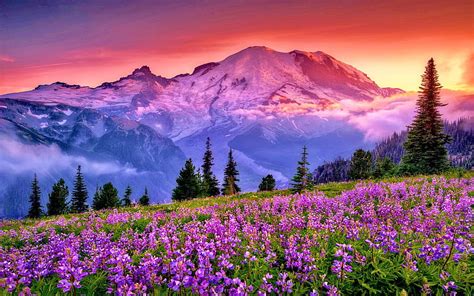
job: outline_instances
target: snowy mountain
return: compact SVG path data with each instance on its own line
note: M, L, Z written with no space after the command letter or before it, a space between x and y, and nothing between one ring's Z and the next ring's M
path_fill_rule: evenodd
M366 139L364 131L351 122L352 114L366 114L372 103L376 105L394 95L404 95L401 89L380 87L364 73L322 52L295 51L284 53L264 47L249 47L220 61L197 66L192 74L183 74L169 79L153 74L147 65L135 70L129 75L113 82L106 82L96 87L73 85L60 82L39 86L28 92L0 95L0 131L3 136L3 146L20 143L27 153L26 158L38 154L38 147L54 147L63 155L75 157L70 166L83 162L106 162L127 171L133 171L134 177L113 172L88 172L92 180L112 178L117 181L121 191L133 177L141 187L149 183L154 202L167 200L175 178L186 157L191 157L199 166L206 136L212 138L216 163L216 173L221 176L228 149L235 148L243 190L255 189L262 175L272 172L281 186L285 185L292 174L302 146L306 144L310 150L311 162L315 165L338 156L347 156L357 147L372 147L373 142ZM11 189L14 182L0 188L0 195ZM11 163L10 155L4 154L0 158L5 163ZM94 189L98 182L89 181L90 192ZM59 174L46 173L53 181ZM30 177L35 169L24 173ZM0 174L8 174L0 168Z
M349 65L345 64L322 52L313 53L298 51L287 53L278 52L265 47L250 47L227 58L220 62L207 64L197 67L192 74L179 75L170 79L154 75L146 65L137 69L130 75L113 82L108 82L94 88L71 85L59 82L48 85L42 85L31 91L0 96L6 98L48 103L58 103L77 107L97 109L109 114L115 114L135 120L147 122L159 132L170 137L174 140L178 140L229 119L239 123L245 118L277 116L288 111L303 108L307 110L326 110L332 107L337 107L337 102L344 99L371 100L378 96L385 96L402 91L381 88L365 74Z

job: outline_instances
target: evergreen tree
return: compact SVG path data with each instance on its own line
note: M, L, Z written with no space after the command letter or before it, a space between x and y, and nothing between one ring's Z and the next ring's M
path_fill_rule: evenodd
M375 164L375 168L372 174L373 178L380 178L392 175L394 173L395 165L393 161L389 158L385 157L381 159L377 159L376 163Z
M271 191L275 190L276 181L275 181L274 177L270 174L264 177L263 176L261 183L260 182L258 191Z
M92 209L97 210L103 209L104 207L104 205L101 194L102 188L98 186L97 186L93 197L92 204Z
M366 179L370 177L372 172L372 155L370 151L365 151L362 149L357 149L354 153L351 159L350 167L349 172L349 178L352 180Z
M87 203L88 195L87 190L83 176L81 172L81 166L79 165L77 169L76 178L75 177L74 187L72 195L71 206L71 212L74 213L81 213L87 211L88 207Z
M237 164L233 158L232 149L229 151L227 164L224 173L224 181L222 190L222 194L227 195L233 195L239 193L241 190L237 183L239 181L238 177L239 173L237 169Z
M34 178L34 179L32 183L32 190L29 198L30 204L30 208L28 213L28 217L31 218L38 218L42 215L41 200L41 193L38 180L36 175L35 173Z
M220 194L218 181L216 177L212 171L212 167L214 164L214 160L211 148L210 138L208 136L206 143L206 150L204 154L203 161L202 170L203 176L203 184L204 196L216 196Z
M123 206L127 207L131 206L132 203L131 198L132 190L130 186L128 185L125 191L124 197L123 198L121 202Z
M419 174L417 173L431 174L440 172L448 168L449 164L445 144L449 143L449 137L443 131L443 122L438 108L446 105L441 103L440 90L442 87L438 80L438 75L433 58L431 58L428 63L422 76L422 81L417 102L417 108L416 115L408 130L407 140L404 145L405 153L402 159L401 171L410 174Z
M196 177L198 184L198 190L197 197L207 197L206 189L206 185L204 184L204 180L203 176L200 171L200 168L198 168L196 172Z
M195 171L195 168L193 164L192 159L188 159L185 163L184 167L182 168L176 181L177 185L172 194L172 201L179 201L198 197L200 190L199 180L197 175Z
M145 186L145 189L144 194L140 197L139 202L140 205L144 206L148 206L150 203L150 198L149 198L147 189Z
M292 179L293 183L292 184L291 191L294 193L300 193L306 190L313 190L313 185L312 174L310 173L309 166L307 149L304 145L301 159L298 163L297 171L295 175Z
M120 206L120 200L118 196L118 190L113 186L114 185L110 182L107 183L103 185L101 193L103 201L104 199L105 208L115 208L119 206Z
M100 189L99 187L94 196L93 203L93 208L94 210L98 210L117 207L120 205L120 201L118 195L118 191L113 185L111 182L109 182L105 184Z
M47 214L51 216L52 215L57 215L64 214L68 212L68 208L67 199L69 192L67 185L65 183L64 179L61 178L58 182L53 185L52 191L49 195L49 201L47 205Z

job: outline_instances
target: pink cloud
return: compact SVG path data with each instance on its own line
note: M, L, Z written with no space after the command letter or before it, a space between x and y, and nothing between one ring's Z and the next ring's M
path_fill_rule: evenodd
M371 141L377 141L389 136L394 132L398 132L404 130L412 121L415 114L416 105L415 105L418 95L415 91L403 94L397 95L390 98L381 98L369 103L363 103L361 104L356 102L352 105L345 104L352 114L348 117L348 122L364 132L366 140ZM453 121L462 118L472 117L474 113L474 95L463 91L443 90L441 94L442 101L448 104L440 109L444 120Z
M414 117L416 108L417 92L407 92L402 94L398 94L388 98L380 97L372 101L365 101L343 100L339 102L335 102L326 109L322 109L316 104L287 104L272 106L261 106L256 109L248 110L236 110L233 114L237 116L243 116L250 119L255 118L260 118L267 114L278 114L275 116L289 116L293 118L304 116L311 122L311 118L342 121L348 123L363 132L367 141L379 141L389 136L395 132L399 132L406 129L412 121ZM474 112L474 94L464 91L442 90L441 94L442 102L448 104L440 109L444 120L450 121L454 121L460 118L468 118L473 116Z
M15 59L12 57L5 55L0 55L0 62L10 63L15 62Z

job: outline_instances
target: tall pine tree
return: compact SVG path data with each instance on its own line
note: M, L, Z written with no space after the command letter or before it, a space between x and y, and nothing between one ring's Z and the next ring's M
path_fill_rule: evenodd
M193 164L192 159L188 159L185 163L185 166L182 168L176 181L177 185L172 194L172 201L178 201L195 198L200 194L200 186L198 177L195 171L195 168Z
M202 169L203 191L203 196L216 196L220 194L218 181L216 177L212 171L212 167L214 164L214 160L211 148L210 138L208 136L206 143L206 150L204 154L203 161Z
M227 195L233 195L239 193L241 190L237 183L239 181L238 177L239 173L237 169L237 164L233 157L232 149L229 151L227 164L224 173L224 179L222 191L222 194Z
M41 200L41 193L38 180L36 175L35 173L34 178L34 179L32 183L32 190L29 199L30 204L30 208L28 213L28 217L31 218L38 218L42 215Z
M123 206L127 207L131 206L132 203L131 198L132 190L130 186L128 185L125 191L124 197L123 198L121 202Z
M422 81L417 102L417 106L416 115L408 130L407 140L404 145L405 153L402 159L401 169L402 173L415 174L421 173L426 174L438 173L448 168L449 163L445 146L449 141L449 137L443 132L443 122L438 108L446 105L441 103L440 90L442 87L438 80L438 75L433 58L431 58L428 63L422 76Z
M68 212L68 207L67 198L69 194L68 186L65 183L64 179L61 178L58 182L53 185L52 191L49 195L49 200L47 206L47 215L57 215L64 214Z
M297 171L295 175L292 179L292 184L291 191L294 193L300 193L304 191L313 189L313 185L312 174L310 173L307 148L308 147L304 146L301 159L298 163Z
M71 212L74 213L81 213L87 211L88 207L87 203L88 195L87 190L83 176L81 172L81 166L79 165L77 169L76 177L74 182L74 186L72 195L71 204Z
M140 197L139 202L140 205L144 206L148 206L150 204L150 200L146 186L145 189L144 194Z

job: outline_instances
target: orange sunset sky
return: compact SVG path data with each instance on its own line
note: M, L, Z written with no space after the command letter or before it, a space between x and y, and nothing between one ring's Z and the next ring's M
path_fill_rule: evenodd
M95 86L105 81L112 81L128 74L141 65L148 65L155 74L169 77L192 71L195 66L212 61L218 61L237 51L252 45L264 45L279 51L290 51L294 49L309 51L321 50L365 72L381 86L399 87L409 91L417 89L426 61L433 56L437 62L441 82L446 89L474 90L474 1L434 1L30 1L0 1L0 94L31 89L40 84L62 81L73 84Z

